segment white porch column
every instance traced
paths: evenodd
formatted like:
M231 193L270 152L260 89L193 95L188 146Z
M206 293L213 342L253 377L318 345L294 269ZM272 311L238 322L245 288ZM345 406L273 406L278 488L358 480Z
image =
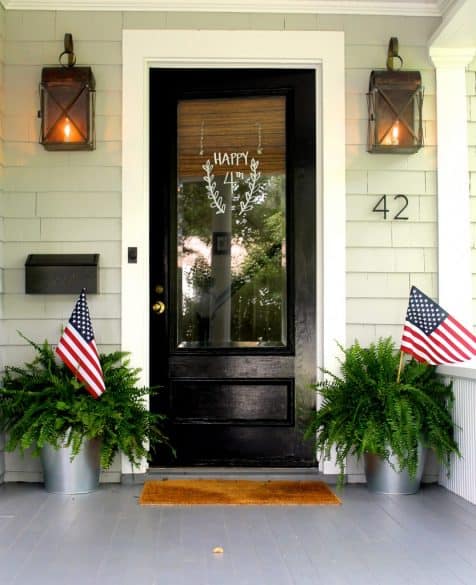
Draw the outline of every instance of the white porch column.
M431 47L430 55L436 68L437 138L438 198L438 287L439 303L454 316L468 326L472 324L472 305L470 214L468 159L466 82L466 67L473 60L475 49L443 48Z

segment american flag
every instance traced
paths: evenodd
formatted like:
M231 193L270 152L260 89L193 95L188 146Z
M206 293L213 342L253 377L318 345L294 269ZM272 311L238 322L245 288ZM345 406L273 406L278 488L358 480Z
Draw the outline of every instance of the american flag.
M476 355L476 337L459 322L417 288L413 286L410 293L409 303L404 326L401 345L401 351L410 354L420 362L426 362L433 365L448 364L467 361Z
M83 382L89 392L97 399L105 390L105 386L97 348L86 299L86 293L83 289L75 306L73 312L56 348L56 352L62 360L73 373L77 379Z

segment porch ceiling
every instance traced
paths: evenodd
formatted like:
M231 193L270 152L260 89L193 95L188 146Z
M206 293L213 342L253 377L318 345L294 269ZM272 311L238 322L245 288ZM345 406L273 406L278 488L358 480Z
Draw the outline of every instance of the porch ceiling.
M476 47L476 0L456 0L447 11L444 15L442 25L435 33L430 41L430 46L436 48L465 48L467 49Z

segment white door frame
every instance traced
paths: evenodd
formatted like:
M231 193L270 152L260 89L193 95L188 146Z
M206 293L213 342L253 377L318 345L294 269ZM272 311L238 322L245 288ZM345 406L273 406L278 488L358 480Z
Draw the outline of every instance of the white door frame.
M345 108L344 33L327 31L251 31L187 30L123 30L123 37L122 236L121 344L124 350L130 351L132 364L142 369L142 383L149 384L149 320L150 316L149 275L149 69L154 67L185 68L265 68L316 69L317 153L316 167L317 283L317 364L331 369L335 367L336 341L345 342ZM138 247L137 263L128 263L128 247ZM123 473L130 473L130 466L123 462Z

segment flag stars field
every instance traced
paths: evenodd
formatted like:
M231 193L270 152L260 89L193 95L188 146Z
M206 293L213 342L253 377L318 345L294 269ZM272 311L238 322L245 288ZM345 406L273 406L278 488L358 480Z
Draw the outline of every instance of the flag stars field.
M412 321L422 329L426 335L430 335L434 329L436 329L444 319L448 317L448 313L442 309L422 293L418 291L411 296L407 313L407 320Z
M71 322L77 329L81 331L86 341L89 343L94 339L94 335L85 296L84 297L80 296L80 297L71 316Z

